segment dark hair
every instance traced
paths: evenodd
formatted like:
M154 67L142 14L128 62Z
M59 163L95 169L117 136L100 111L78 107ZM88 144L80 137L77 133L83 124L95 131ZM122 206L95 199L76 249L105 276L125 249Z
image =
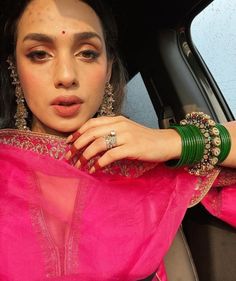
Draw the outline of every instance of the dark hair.
M114 91L115 102L114 107L114 111L117 115L120 111L123 99L124 95L124 90L127 80L127 74L122 62L119 54L117 45L118 39L118 32L115 20L113 14L105 3L105 1L93 0L81 0L90 6L96 13L100 19L101 24L103 28L104 38L106 43L106 47L108 59L113 59L112 74L110 82L112 84Z
M10 56L14 57L15 49L15 38L16 28L18 20L25 9L29 1L15 1L12 0L5 2L2 8L2 13L0 17L0 35L2 39L0 43L0 128L7 128L5 127L13 128L15 127L14 122L14 115L16 111L15 91L13 86L11 83L11 78L9 74L7 59Z
M20 18L27 6L32 0L7 0L2 10L2 14L0 16L0 36L1 40L0 47L0 128L14 128L15 126L14 116L16 111L15 89L11 82L10 74L8 69L8 65L7 61L8 57L15 58L16 39L18 22ZM112 14L102 1L96 0L80 0L89 5L96 13L100 19L103 29L107 52L108 59L113 59L112 74L110 82L113 85L115 101L114 108L115 113L119 113L124 94L124 91L126 83L126 73L117 50L117 42L118 38L116 25Z

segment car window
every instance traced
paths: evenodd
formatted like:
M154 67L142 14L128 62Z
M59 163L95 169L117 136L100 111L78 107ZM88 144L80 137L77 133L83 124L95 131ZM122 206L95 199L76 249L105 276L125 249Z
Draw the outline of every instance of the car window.
M129 82L127 86L127 91L126 95L124 99L122 110L122 114L131 119L139 123L152 128L158 128L158 119L151 101L148 93L141 76L139 72L137 75L132 78Z
M211 72L230 108L236 118L236 42L236 0L214 0L211 4L204 9L201 13L196 16L191 25L191 36L194 44Z

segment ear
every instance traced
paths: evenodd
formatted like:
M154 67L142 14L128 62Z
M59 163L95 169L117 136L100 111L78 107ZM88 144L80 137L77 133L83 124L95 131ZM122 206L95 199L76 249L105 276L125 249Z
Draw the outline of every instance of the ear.
M107 68L107 78L106 76L107 79L105 80L109 82L111 78L112 73L113 59L111 59L108 61Z

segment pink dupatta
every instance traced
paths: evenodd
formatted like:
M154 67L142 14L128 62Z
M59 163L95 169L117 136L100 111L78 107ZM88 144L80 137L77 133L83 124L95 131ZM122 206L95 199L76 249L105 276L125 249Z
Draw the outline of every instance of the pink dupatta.
M125 160L117 162L102 171L89 175L86 166L82 171L74 168L72 163L67 163L63 157L68 148L63 139L52 136L12 130L0 130L0 137L0 281L11 281L68 281L79 280L88 281L97 280L106 281L110 280L135 281L146 278L158 269L174 237L188 206L196 204L202 199L217 177L219 170L215 171L207 177L201 178L189 175L184 169L170 169L162 165Z

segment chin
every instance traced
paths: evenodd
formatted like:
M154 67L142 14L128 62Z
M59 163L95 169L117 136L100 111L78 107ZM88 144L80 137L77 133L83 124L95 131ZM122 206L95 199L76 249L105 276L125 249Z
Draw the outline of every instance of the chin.
M67 136L72 133L78 130L78 128L63 128L65 127L61 128L59 127L57 128L53 128L49 129L49 132L50 134L59 135Z
M33 124L32 129L35 131L39 131L55 135L63 135L65 136L70 134L78 130L90 117L88 116L87 118L83 116L83 119L82 117L78 118L68 118L69 119L63 118L55 118L55 116L54 115L51 119L47 118L47 120L42 120L38 121L39 119Z
M74 132L78 130L84 123L84 121L81 125L79 122L76 122L76 126L75 124L70 124L70 122L66 122L66 125L65 123L63 124L59 124L56 126L51 126L50 125L49 130L51 129L51 130L59 133L60 134L65 134L69 135L69 134Z

